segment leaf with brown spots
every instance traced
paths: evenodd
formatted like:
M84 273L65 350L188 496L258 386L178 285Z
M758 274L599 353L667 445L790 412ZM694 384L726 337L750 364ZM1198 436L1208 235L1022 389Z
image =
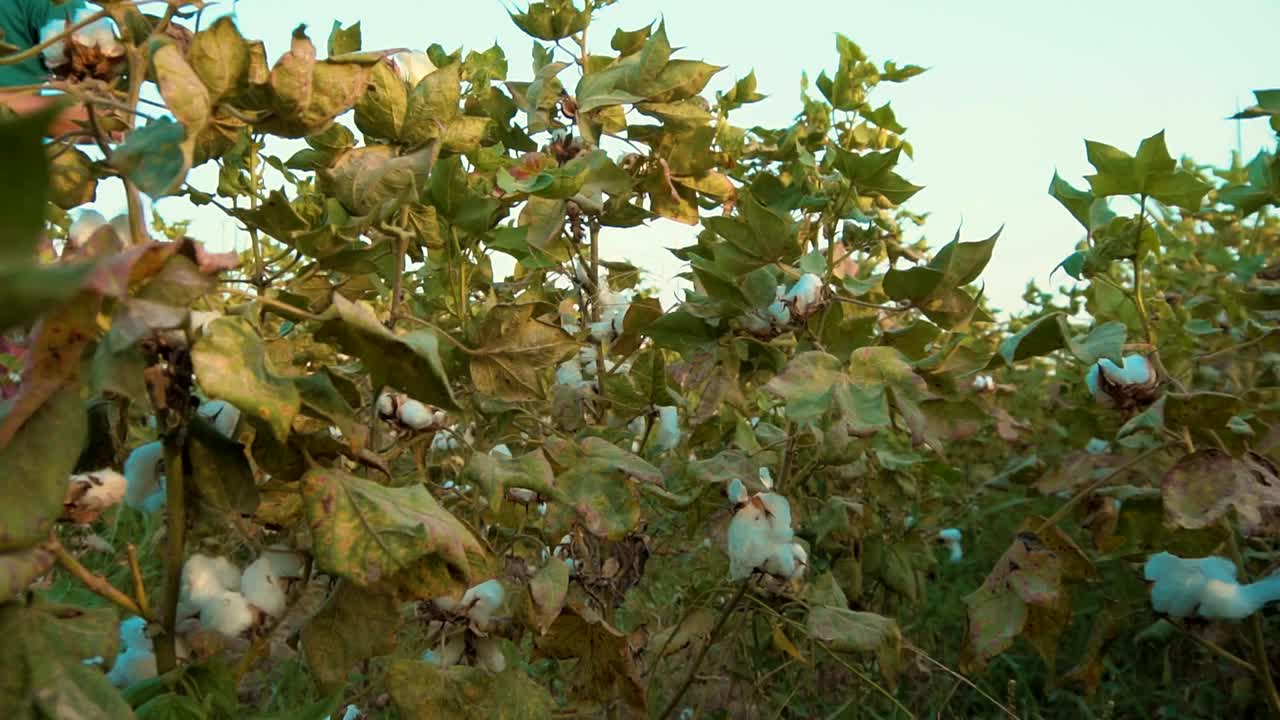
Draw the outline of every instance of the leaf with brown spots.
M544 635L535 641L535 657L546 657L558 660L578 659L568 679L570 684L568 692L575 700L605 704L620 697L632 709L643 713L646 707L646 688L635 665L626 634L619 632L586 608L581 598L571 594L564 610Z
M37 325L25 361L22 383L8 413L0 423L0 448L8 447L21 426L61 389L74 381L80 373L82 354L98 333L96 318L100 300L83 295L80 299L61 307L47 315Z
M481 332L484 344L477 350L470 363L471 375L477 391L509 401L537 400L543 397L545 390L541 377L542 371L561 362L576 352L579 344L561 328L535 318L539 307L533 304L521 305L499 305L490 310Z
M210 323L192 351L192 360L197 380L202 390L211 398L226 400L249 416L266 424L282 443L290 434L293 419L301 407L301 396L293 380L277 375L272 367L263 343L245 319L222 317Z
M395 660L388 668L386 684L393 706L404 720L550 720L555 703L546 689L528 677L523 670L513 667L495 675L484 668L459 666L442 668L434 664L408 660Z
M421 485L391 488L334 469L312 468L301 480L304 509L312 537L313 553L320 568L364 586L368 586L414 568L420 559L434 556L444 561L450 570L464 580L472 579L472 558L486 555L477 539Z
M337 587L327 602L302 630L302 649L308 667L323 692L331 693L343 687L355 665L370 658L388 654L395 649L399 614L394 594L364 588L344 580Z

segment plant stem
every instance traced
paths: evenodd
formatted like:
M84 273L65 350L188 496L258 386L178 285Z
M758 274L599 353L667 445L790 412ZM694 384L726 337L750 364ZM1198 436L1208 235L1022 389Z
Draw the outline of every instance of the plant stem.
M264 283L265 272L261 247L261 240L256 227L254 223L247 223L250 235L254 260L254 273L252 279L260 295L265 291ZM248 163L251 185L249 197L251 211L257 212L258 204L258 194L260 182L258 171L258 142L255 138L250 144Z
M161 620L165 633L155 644L158 671L161 675L176 667L176 639L177 609L185 551L186 516L183 453L185 429L181 428L169 433L164 446L166 486L166 547L163 604L161 611Z
M711 646L715 644L727 620L734 611L747 591L750 581L750 577L742 580L736 593L722 612L716 624L694 660L684 681L662 713L658 716L658 720L666 720L674 712L676 707L693 682L704 658Z
M1141 264L1138 259L1141 255L1140 249L1142 232L1145 224L1145 204L1147 197L1144 193L1139 200L1140 207L1139 218L1135 240L1135 255L1133 259L1134 277L1134 301L1141 320L1146 343L1154 345L1149 317L1146 310L1143 297L1142 270Z
M403 296L403 278L405 271L405 258L407 251L407 238L403 228L407 223L409 207L406 205L401 208L399 220L401 232L395 234L392 242L395 247L395 274L393 281L390 311L387 324L393 330L398 318Z
M1171 619L1166 618L1166 622L1204 648L1214 654L1251 673L1257 673L1259 669L1253 664L1243 659L1214 642L1198 636Z
M600 306L601 287L599 273L599 241L601 226L597 217L593 215L589 220L590 256L590 276L593 287L594 295L590 306L592 322L600 322L603 310ZM607 413L608 400L605 383L607 374L605 365L606 351L605 344L601 339L595 342L597 353L597 391L602 401L600 409L600 417L602 421Z
M1267 702L1273 717L1280 717L1280 692L1278 692L1272 675L1264 637L1261 613L1255 612L1250 616L1252 635L1251 641L1256 657L1256 674L1263 686ZM1242 553L1237 540L1235 529L1229 517L1223 516L1222 525L1227 534L1229 550L1243 582L1248 582L1249 578Z
M131 613L149 619L149 613L142 608L130 597L113 586L106 578L91 571L76 559L62 544L58 538L53 536L49 545L59 564L83 584L96 594Z

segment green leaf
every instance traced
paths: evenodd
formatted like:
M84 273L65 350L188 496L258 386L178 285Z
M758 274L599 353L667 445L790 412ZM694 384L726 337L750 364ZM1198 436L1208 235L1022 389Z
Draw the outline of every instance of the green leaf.
M210 323L192 351L192 361L199 384L207 396L229 402L251 417L267 425L279 441L284 442L290 434L293 420L300 408L302 398L292 380L275 374L264 344L246 320L224 317Z
M252 468L244 452L244 445L223 435L204 418L194 417L190 425L185 451L190 463L189 478L196 497L219 513L251 516L259 505L259 496Z
M660 485L662 478L661 472L634 454L625 451L600 438L588 437L578 445L563 441L547 444L547 452L559 467L566 468L555 478L566 503L575 509L583 525L592 533L602 538L614 541L620 540L640 524L642 517L636 480Z
M546 563L530 580L525 598L525 612L531 626L540 634L544 634L560 614L563 608L568 590L570 572L568 564L557 557L552 557Z
M303 504L312 538L312 551L320 568L366 587L413 569L423 559L438 558L463 579L471 579L472 557L484 557L484 551L469 530L433 498L423 485L390 488L332 469L312 468L301 479Z
M764 389L783 399L786 404L786 415L795 422L815 422L821 419L831 407L838 392L843 392L847 381L842 363L835 357L824 352L810 351L795 356L782 372L768 382Z
M375 387L392 386L421 401L448 410L459 409L440 358L438 341L433 333L418 331L401 336L393 334L379 323L371 308L366 305L354 303L335 293L331 310L325 314L329 317L315 334L319 341L337 343L344 352L360 358Z
M1174 159L1170 157L1162 131L1140 142L1136 156L1132 156L1114 147L1098 142L1086 141L1087 158L1098 172L1086 177L1094 194L1100 197L1119 195L1140 195L1150 197L1169 205L1174 205L1189 210L1197 210L1210 186L1186 171L1177 169Z
M367 589L353 582L340 581L326 603L302 628L301 643L306 666L322 692L333 693L346 686L351 672L360 662L394 652L400 622L399 605L394 595L374 589Z
M158 87L170 112L186 126L186 138L194 138L208 123L212 109L212 101L208 90L200 77L192 67L175 44L168 42L159 46L154 52L152 58Z
M478 392L512 401L540 399L545 393L542 371L558 364L574 354L579 347L574 338L558 326L539 320L535 315L536 305L496 305L486 316L481 336L488 339L485 345L476 348L470 359L470 373Z
M123 143L115 148L111 156L111 164L137 184L138 188L155 199L174 193L184 180L191 163L191 156L184 148L186 137L184 126L168 118L159 118L131 132Z
M532 37L550 42L566 38L582 31L589 25L591 18L591 4L581 11L576 8L571 0L551 0L547 2L532 2L524 13L510 13L511 20L524 32Z
M295 379L294 383L299 392L303 411L319 418L337 427L350 447L357 450L365 446L368 434L368 428L357 416L357 412L334 384L335 374L327 368L322 372Z
M7 446L0 450L0 464L9 479L0 491L0 551L20 550L46 540L55 521L61 513L67 487L67 481L86 442L88 434L87 412L81 400L78 386L72 385L55 394L21 425Z
M44 545L37 545L28 548L6 552L0 552L0 603L6 603L26 592L33 582L47 573L54 565L56 558L52 550Z
M512 667L497 675L479 667L456 666L445 668L429 663L396 659L388 666L386 683L395 711L405 720L551 720L556 705L547 690L532 680L520 669Z
M816 606L811 608L808 615L807 624L811 636L827 644L834 650L842 652L873 652L888 648L897 651L900 647L902 639L901 632L895 620L868 612L856 612L843 607Z
M400 75L386 63L378 63L371 72L369 89L358 101L355 107L355 121L357 128L367 135L377 139L392 141L399 141L408 108L409 90Z
M49 200L66 211L91 202L96 198L97 180L91 159L83 151L73 148L62 152L52 159L50 165Z
M1122 322L1110 322L1097 325L1086 334L1067 338L1067 346L1076 358L1086 365L1091 365L1104 358L1118 362L1122 361L1123 349L1127 336L1127 329Z
M362 46L361 24L357 22L344 29L339 21L335 20L328 39L327 50L330 57L359 52Z
M407 109L401 135L402 141L412 146L419 145L441 136L459 114L461 64L455 63L427 75L409 93Z
M1086 230L1092 230L1090 210L1095 200L1093 194L1087 191L1076 189L1065 180L1055 171L1048 190L1049 194L1061 203Z
M0 631L7 640L0 652L0 664L6 669L0 680L0 704L12 718L58 718L75 717L123 720L134 717L129 706L100 670L83 664L83 659L96 656L114 657L118 649L117 612L109 607L90 609L68 606L8 604L0 607Z
M0 265L29 259L34 253L44 228L45 216L44 210L49 194L49 169L43 141L46 129L62 107L54 106L41 112L0 119L0 167L6 168L0 183L0 234Z
M1280 525L1275 519L1280 508L1280 481L1274 465L1262 456L1251 452L1237 458L1215 449L1206 449L1184 456L1164 475L1161 488L1166 516L1170 522L1187 529L1202 529L1214 526L1234 508L1241 531L1248 535L1274 535L1280 532Z
M940 283L947 287L962 287L975 281L989 262L996 242L1003 228L1000 228L989 238L980 241L965 243L960 242L959 228L953 240L938 251L928 266L943 273Z
M933 267L919 266L915 266L902 270L891 268L886 272L882 281L882 289L891 300L922 300L932 295L942 282L945 276L944 272Z
M563 501L564 495L556 488L554 473L542 452L531 452L516 458L509 458L478 452L472 455L464 471L465 476L474 480L478 486L484 490L491 509L498 509L508 488L520 488L531 490L546 498Z
M660 346L683 353L702 348L713 342L718 334L701 319L683 309L679 309L664 315L647 326L643 333Z
M1067 338L1065 315L1058 313L1052 313L1035 320L1017 333L1007 338L1001 343L999 352L1006 364L1011 365L1027 358L1046 355L1066 346Z
M1259 152L1246 167L1246 182L1233 184L1219 191L1219 200L1233 206L1244 216L1250 215L1266 206L1280 204L1280 164L1275 157L1263 151Z
M209 100L214 103L239 94L247 85L250 59L250 47L236 26L231 16L222 16L206 29L195 34L187 52L187 60L206 88Z
M858 154L847 151L832 143L828 148L828 155L833 158L835 168L851 182L861 196L879 193L895 205L900 205L923 188L910 183L892 171L900 159L901 148L880 152L870 152Z

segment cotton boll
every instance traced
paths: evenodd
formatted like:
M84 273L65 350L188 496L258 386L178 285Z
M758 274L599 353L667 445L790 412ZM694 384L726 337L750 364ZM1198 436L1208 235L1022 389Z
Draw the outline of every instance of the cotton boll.
M615 336L614 325L612 319L589 323L589 329L590 337L597 342L611 342Z
M145 649L127 649L118 655L111 669L107 675L107 679L117 688L127 688L143 681L157 677L157 667L156 658L153 652Z
M180 597L190 605L201 608L210 601L220 596L227 591L236 591L240 589L241 571L225 557L213 557L196 552L184 564L181 578Z
M468 589L461 600L461 607L468 608L467 614L474 625L483 630L492 624L494 614L499 610L503 602L505 594L504 588L498 580L492 579Z
M127 490L128 482L124 476L110 469L103 469L94 472L74 475L70 476L67 493L64 503L64 514L79 522L90 522L107 509L116 505L123 499Z
M396 414L400 422L407 427L417 430L423 430L433 426L435 422L435 415L433 410L419 401L412 399L405 399L397 409Z
M500 639L493 637L477 638L474 644L477 659L483 667L494 673L502 673L506 667L506 658L502 651L502 645Z
M376 409L379 416L385 418L393 418L396 414L397 399L394 394L389 392L383 392L378 397L376 403Z
M584 384L583 376L580 364L575 360L570 360L560 364L557 368L556 375L556 384L572 387L577 387Z
M159 440L135 448L125 461L124 472L128 485L125 496L125 503L130 507L150 512L157 508L155 497L160 496L159 504L163 506L164 482L159 468L163 459L163 445Z
M823 286L823 280L813 273L805 273L788 291L784 299L794 310L796 314L803 317L808 315L818 304Z
M241 415L240 409L223 400L212 400L201 404L197 411L199 415L210 422L219 433L228 438L233 438Z
M995 383L991 376L987 375L979 375L974 378L972 385L973 389L978 392L987 392L993 390L995 387Z
M65 65L69 62L66 51L65 40L60 40L42 50L42 55L45 66L51 70L55 70ZM56 19L48 22L41 28L40 35L41 43L61 34L66 30L67 24L64 19Z
M1236 578L1237 567L1230 560L1215 556L1185 560L1164 551L1150 557L1144 567L1144 578L1154 583L1151 592L1153 609L1178 618L1187 617L1195 614L1208 619L1240 620L1254 613L1264 605L1280 598L1280 574L1246 585L1240 585Z
M730 557L730 576L734 581L745 578L758 568L789 577L794 570L794 557L790 549L793 537L789 504L785 497L771 493L762 493L754 496L736 511L728 530L728 553Z
M393 54L388 58L392 66L397 72L405 83L411 88L416 87L423 78L432 73L437 69L425 52L407 51L403 51Z
M445 428L437 431L432 440L431 449L434 451L447 451L457 449L459 445L458 441L452 429Z
M1154 374L1150 362L1143 356L1134 354L1123 357L1123 366L1118 366L1112 361L1104 359L1098 363L1102 370L1113 382L1123 385L1139 385L1151 382Z
M791 310L783 300L779 299L770 304L766 310L767 318L772 328L781 328L790 325L792 318Z
M681 434L678 419L678 408L674 406L659 406L658 428L655 443L657 448L662 451L670 451L679 446Z
M962 541L962 532L956 528L946 528L938 532L938 538L945 543L958 543Z
M102 214L93 210L82 210L69 228L69 239L72 246L77 248L84 247L95 232L108 222Z
M1086 445L1085 449L1087 453L1096 455L1110 452L1111 446L1109 442L1096 438L1091 438Z
M493 447L490 451L490 455L497 457L504 457L511 460L513 457L511 450L506 444L500 444Z
M255 619L253 611L245 597L238 592L225 591L206 602L200 614L201 626L230 638L237 638L253 625Z
M305 564L303 556L298 552L283 545L278 544L265 549L260 559L264 559L268 562L275 577L287 579L301 579L305 572Z
M72 37L76 43L83 46L96 48L108 57L121 57L124 53L124 49L117 39L115 33L114 24L109 18L102 18L76 31ZM78 24L87 20L97 13L89 8L83 8L74 15L74 22Z
M273 562L269 556L264 554L244 569L241 581L241 588L245 600L271 617L278 617L284 612L287 602L285 590L285 579L276 574Z
M146 632L147 620L138 616L131 616L120 622L119 631L122 648L149 651L153 649L153 642Z

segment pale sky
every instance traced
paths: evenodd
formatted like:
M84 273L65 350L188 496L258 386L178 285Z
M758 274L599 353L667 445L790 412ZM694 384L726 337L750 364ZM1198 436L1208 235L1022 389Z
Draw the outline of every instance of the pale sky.
M980 239L1006 226L984 276L988 295L998 308L1015 309L1028 279L1047 287L1049 273L1079 239L1078 225L1045 191L1055 168L1077 186L1088 171L1082 139L1095 139L1132 151L1141 138L1165 128L1171 152L1225 165L1237 143L1237 124L1224 118L1251 101L1251 89L1280 86L1280 45L1274 41L1280 13L1278 0L1227 0L1209 4L1187 0L1080 0L1063 4L1020 0L907 0L891 3L856 0L790 0L781 4L738 0L625 0L596 14L591 49L604 54L614 27L634 29L662 17L679 56L729 66L707 87L708 98L754 68L765 100L734 115L735 124L784 126L798 109L800 73L835 69L835 32L847 34L874 59L922 65L930 70L902 85L884 84L871 101L891 100L917 156L903 165L902 175L925 188L908 203L912 210L932 212L924 234L936 248L948 240L963 221L965 239ZM240 0L236 9L245 36L264 40L272 61L287 49L291 28L305 22L321 49L333 21L362 22L365 49L396 47L423 49L435 41L448 48L486 49L496 41L507 50L512 79L529 78L530 41L510 21L497 0L362 0ZM607 231L602 242L605 257L630 260L648 269L669 303L680 263L663 248L690 244L693 230L662 219L645 231ZM159 205L168 219L196 218L192 234L220 248L248 243L215 211L197 211L171 199ZM1246 158L1274 141L1264 121L1244 122L1241 138ZM99 202L108 209L119 200L114 188L103 187ZM206 169L192 183L210 190L214 184Z

